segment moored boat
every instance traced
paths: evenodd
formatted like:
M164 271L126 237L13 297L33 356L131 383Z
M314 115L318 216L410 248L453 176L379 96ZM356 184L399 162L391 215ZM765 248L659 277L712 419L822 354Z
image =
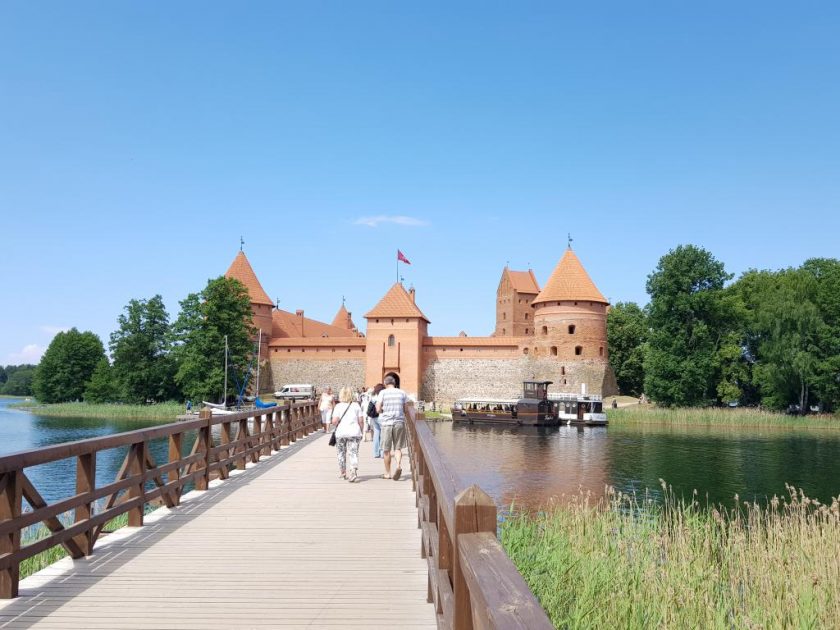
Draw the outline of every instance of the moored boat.
M548 399L547 390L552 381L523 381L523 397L518 399L463 398L454 403L452 409L453 421L457 421L508 424L523 426L557 426L559 422L553 404Z
M568 393L554 393L549 395L549 400L554 404L557 416L562 424L590 426L606 426L608 423L606 414L603 410L603 403L601 395L592 395Z

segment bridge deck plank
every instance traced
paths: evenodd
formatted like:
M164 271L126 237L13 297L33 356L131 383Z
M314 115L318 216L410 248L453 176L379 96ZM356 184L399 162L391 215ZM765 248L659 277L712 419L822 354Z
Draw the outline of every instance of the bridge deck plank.
M334 451L320 434L304 439L203 493L198 493L173 510L162 508L148 517L145 527L112 535L88 559L65 559L21 583L20 598L0 602L0 628L242 628L436 628L434 608L427 603L427 562L419 556L420 539L410 473L397 482L381 479L381 460L373 459L371 444L363 442L360 454L360 482L352 485L338 479Z

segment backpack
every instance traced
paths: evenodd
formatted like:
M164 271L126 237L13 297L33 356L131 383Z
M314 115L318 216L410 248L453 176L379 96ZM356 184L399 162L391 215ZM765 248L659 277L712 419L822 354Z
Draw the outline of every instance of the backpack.
M380 415L376 410L375 400L371 400L368 404L367 408L366 415L371 418L376 418Z

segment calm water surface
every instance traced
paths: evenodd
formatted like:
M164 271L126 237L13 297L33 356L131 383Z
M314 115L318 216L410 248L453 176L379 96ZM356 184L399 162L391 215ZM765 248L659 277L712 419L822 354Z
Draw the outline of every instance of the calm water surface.
M711 427L617 427L506 428L438 422L430 425L442 448L465 482L478 484L502 506L514 504L533 509L545 504L552 498L577 493L581 488L601 497L607 484L624 491L644 492L647 487L657 497L661 496L659 479L666 480L678 495L690 496L694 489L714 503L731 504L736 493L743 500L759 500L786 493L785 482L801 488L810 496L825 501L840 494L840 430L738 429Z
M0 455L6 455L20 451L143 428L167 422L113 420L105 419L44 417L10 408L10 404L18 402L22 399L0 399ZM27 468L25 473L45 499L50 502L75 495L76 459L70 458L47 464ZM96 465L97 486L101 486L113 482L124 459L127 447L111 449L98 453ZM165 439L151 441L150 450L157 462L167 461L168 445Z

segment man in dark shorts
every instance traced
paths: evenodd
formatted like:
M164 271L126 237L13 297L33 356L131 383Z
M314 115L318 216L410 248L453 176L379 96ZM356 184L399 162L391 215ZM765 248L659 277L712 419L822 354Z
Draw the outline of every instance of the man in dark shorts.
M395 378L389 375L383 381L385 387L377 397L376 408L379 414L379 420L381 427L381 443L384 459L385 473L382 478L398 480L402 473L401 466L402 450L406 445L405 423L408 412L407 406L408 397L401 389L397 388ZM391 455L393 451L396 462L396 468L392 477L391 472Z

